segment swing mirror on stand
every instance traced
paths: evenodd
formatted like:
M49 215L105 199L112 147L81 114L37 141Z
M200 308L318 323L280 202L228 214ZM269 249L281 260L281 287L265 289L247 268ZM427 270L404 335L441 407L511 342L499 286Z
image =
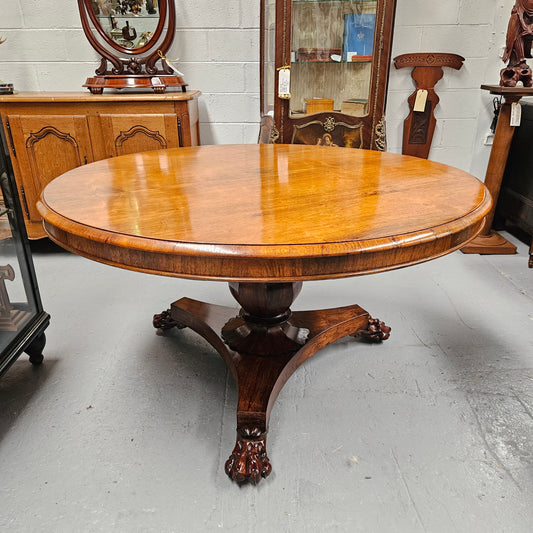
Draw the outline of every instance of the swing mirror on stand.
M95 72L95 76L88 78L84 85L94 94L101 94L105 88L112 89L151 89L157 93L164 93L167 87L181 87L185 93L187 85L183 80L182 75L165 56L173 41L175 30L175 11L174 0L78 0L78 4L83 30L91 45L101 57L100 65Z

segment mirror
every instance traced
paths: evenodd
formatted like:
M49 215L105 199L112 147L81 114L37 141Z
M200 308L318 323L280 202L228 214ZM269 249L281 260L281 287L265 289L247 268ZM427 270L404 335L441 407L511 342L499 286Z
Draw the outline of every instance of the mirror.
M152 39L156 33L161 33L163 20L156 0L90 0L91 4L90 18L93 25L103 38L107 44L120 51L125 48L138 50L144 48Z
M174 0L78 0L82 26L89 42L102 57L101 63L94 77L88 78L84 85L93 93L98 94L102 93L104 88L122 89L127 88L133 89L150 88L159 93L164 92L167 86L179 86L185 92L187 84L183 81L181 72L164 56L172 43L175 30L175 11Z

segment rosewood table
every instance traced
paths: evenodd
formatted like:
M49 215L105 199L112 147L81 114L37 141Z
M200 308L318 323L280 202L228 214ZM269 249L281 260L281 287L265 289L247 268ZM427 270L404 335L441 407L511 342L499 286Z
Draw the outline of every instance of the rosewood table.
M149 273L196 279L226 281L241 309L221 307L182 297L153 319L155 328L189 327L207 340L222 356L238 385L237 442L224 468L233 480L257 482L272 471L265 447L270 410L281 388L299 365L323 347L349 334L376 342L388 339L390 328L357 305L334 309L292 312L290 308L304 281L353 276L413 265L457 250L481 231L492 201L482 182L458 169L409 156L343 148L268 144L211 146L173 149L122 156L79 167L55 179L44 189L38 206L48 235L63 247L85 257L119 267Z

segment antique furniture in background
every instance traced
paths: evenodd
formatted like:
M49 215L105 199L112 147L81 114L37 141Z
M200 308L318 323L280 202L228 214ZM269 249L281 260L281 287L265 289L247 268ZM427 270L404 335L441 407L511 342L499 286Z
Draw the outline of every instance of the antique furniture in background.
M516 128L509 153L496 209L495 217L498 227L507 225L517 227L529 236L530 248L529 267L533 269L533 176L532 172L533 166L533 103L523 103L522 108L522 118L520 126Z
M487 218L485 227L479 236L461 250L463 253L482 254L516 254L516 247L501 235L492 229L492 225L502 180L508 157L509 151L516 126L511 126L512 105L519 102L522 97L533 96L533 88L517 87L504 87L497 85L481 85L482 89L490 91L490 94L500 95L504 98L499 114L495 134L488 164L484 183L490 192L493 199L493 206Z
M434 110L440 100L434 89L437 82L442 78L444 66L459 70L462 66L464 59L461 55L447 53L413 53L397 56L394 60L395 68L413 67L411 75L416 85L416 90L408 99L410 113L404 122L402 154L425 158L428 157L435 128L436 122ZM414 107L417 102L418 108Z
M143 89L150 88L157 93L165 92L167 86L180 87L185 91L187 85L182 78L182 74L170 63L166 60L165 55L172 43L175 32L175 11L174 0L146 0L146 2L134 0L77 0L83 29L89 42L102 58L95 77L89 77L84 85L93 93L100 94L105 87L115 89L122 88Z
M143 272L194 279L226 281L241 310L182 298L172 303L170 309L154 317L154 326L163 329L189 327L203 337L220 353L238 385L237 443L224 468L232 480L257 482L272 470L265 446L270 413L278 393L299 366L320 349L348 334L378 342L389 337L390 328L357 305L333 309L291 312L290 308L304 281L369 274L420 263L460 248L480 231L492 200L483 184L463 171L427 160L376 151L284 144L250 144L181 148L126 156L79 167L47 184L38 207L50 238L76 254L118 267ZM91 195L80 195L80 190L91 190Z
M199 90L186 92L168 92L164 94L140 93L92 95L84 92L32 92L0 97L0 115L8 142L11 159L28 234L30 239L46 237L35 204L44 186L57 176L75 167L98 160L128 153L199 144L198 103Z
M261 51L260 55L261 115L271 115L274 119L272 138L281 143L336 145L384 150L386 145L384 115L395 5L395 0L336 0L327 2L315 0L261 0ZM325 110L310 114L316 103Z
M508 65L500 71L500 85L508 87L516 87L519 82L525 87L530 87L533 85L531 69L526 62L525 58L531 58L531 45L533 38L533 0L516 0L512 10L508 26L506 38L506 46L502 58L504 62L509 61Z
M16 193L16 186L8 154L6 141L2 130L0 129L0 301L0 376L4 373L22 352L26 352L33 364L40 364L44 358L42 354L46 340L44 332L50 321L50 316L43 310L29 245L24 225L19 199Z

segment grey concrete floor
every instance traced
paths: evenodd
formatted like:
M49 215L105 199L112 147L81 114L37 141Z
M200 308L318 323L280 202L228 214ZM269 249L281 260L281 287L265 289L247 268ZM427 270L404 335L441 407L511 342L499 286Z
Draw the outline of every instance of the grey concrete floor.
M206 531L263 532L533 532L533 270L527 268L527 247L511 237L521 252L514 256L466 256L459 252L425 264L378 275L305 284L294 309L329 307L358 303L393 327L391 338L381 345L368 345L347 337L308 360L287 383L273 408L268 443L274 473L258 485L237 486L226 477L222 468L234 444L236 390L221 359L206 342L187 329L158 336L151 324L152 315L183 295L220 304L234 304L226 285L153 276L113 268L43 246L33 255L45 309L52 315L43 365L34 369L23 355L0 381L0 532L202 532Z

